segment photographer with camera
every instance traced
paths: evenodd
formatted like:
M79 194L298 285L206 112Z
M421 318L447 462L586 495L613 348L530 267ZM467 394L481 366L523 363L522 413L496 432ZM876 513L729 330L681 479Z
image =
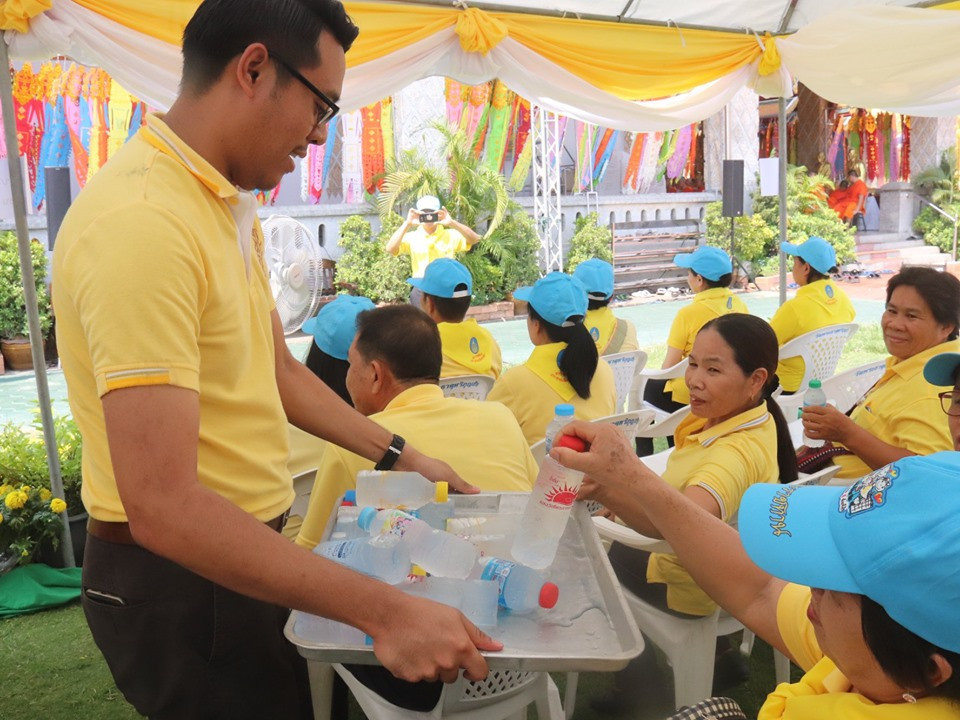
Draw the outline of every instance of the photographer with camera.
M416 207L410 209L403 223L392 235L386 246L386 251L393 255L404 253L411 255L412 277L422 278L428 264L438 258L455 258L456 253L468 250L481 239L475 231L452 218L435 196L423 196L416 202ZM415 287L411 293L411 303L419 308L421 293Z

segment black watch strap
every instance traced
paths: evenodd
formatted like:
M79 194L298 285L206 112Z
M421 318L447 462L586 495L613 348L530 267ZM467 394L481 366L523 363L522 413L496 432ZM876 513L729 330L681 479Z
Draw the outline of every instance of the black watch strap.
M391 470L394 466L399 458L405 445L405 441L401 436L394 434L389 446L380 461L376 464L374 469L378 471L384 471Z

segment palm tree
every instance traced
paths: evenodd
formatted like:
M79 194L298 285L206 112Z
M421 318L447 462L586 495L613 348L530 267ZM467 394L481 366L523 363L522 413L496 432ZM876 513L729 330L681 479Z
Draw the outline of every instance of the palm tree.
M921 194L927 196L932 203L942 207L952 204L958 192L957 187L956 153L954 147L943 152L939 165L928 168L916 175L913 179L914 185L920 190Z

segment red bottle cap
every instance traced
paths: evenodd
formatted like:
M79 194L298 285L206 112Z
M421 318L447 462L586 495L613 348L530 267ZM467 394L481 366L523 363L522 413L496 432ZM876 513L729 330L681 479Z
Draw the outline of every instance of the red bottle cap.
M586 443L581 439L575 436L569 435L562 435L556 442L556 447L565 447L573 450L577 452L582 452L586 451L587 447Z
M557 585L551 582L545 582L542 587L539 596L539 604L542 608L549 609L553 608L557 604L559 593L559 589Z

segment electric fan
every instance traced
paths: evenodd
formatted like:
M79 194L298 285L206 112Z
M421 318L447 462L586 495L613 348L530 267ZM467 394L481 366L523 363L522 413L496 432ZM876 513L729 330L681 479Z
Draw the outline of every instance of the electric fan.
M265 243L265 259L269 274L269 281L279 317L285 334L290 334L298 330L305 321L312 316L319 301L323 283L321 247L306 227L292 218L283 216L270 216L262 224Z

